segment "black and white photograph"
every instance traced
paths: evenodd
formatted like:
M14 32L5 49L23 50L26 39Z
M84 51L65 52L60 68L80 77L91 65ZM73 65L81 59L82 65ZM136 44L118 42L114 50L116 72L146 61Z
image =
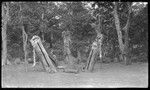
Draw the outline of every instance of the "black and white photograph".
M148 88L148 2L133 2L125 1L127 2L117 1L112 2L110 1L2 1L1 4L1 35L2 39L1 48L1 84L2 88Z

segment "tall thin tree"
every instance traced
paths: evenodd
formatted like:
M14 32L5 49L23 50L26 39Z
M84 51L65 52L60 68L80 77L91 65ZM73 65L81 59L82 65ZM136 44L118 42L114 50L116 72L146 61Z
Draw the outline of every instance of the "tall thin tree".
M114 10L114 14L115 24L117 32L119 45L120 51L121 52L120 57L122 58L119 58L123 60L125 64L129 64L127 58L128 50L129 38L128 34L130 22L130 18L131 8L131 3L128 3L128 17L127 22L124 28L121 28L120 23L120 21L117 9L118 5L118 2L115 2ZM124 29L125 33L124 38L122 32ZM124 39L124 43L123 41Z
M6 65L7 61L7 36L6 31L7 33L7 25L9 21L10 16L9 18L9 2L5 2L3 3L2 4L2 66L5 65Z

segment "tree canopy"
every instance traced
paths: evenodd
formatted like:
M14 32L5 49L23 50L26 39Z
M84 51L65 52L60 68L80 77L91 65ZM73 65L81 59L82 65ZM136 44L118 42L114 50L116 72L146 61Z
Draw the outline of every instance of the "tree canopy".
M109 48L114 48L118 46L117 35L116 28L115 28L113 15L114 3L112 2L55 2L49 1L51 2L9 2L10 11L9 16L10 14L10 20L8 26L9 27L7 31L8 35L8 42L9 40L8 46L12 47L12 43L16 43L20 45L20 47L22 43L21 40L21 34L20 25L24 25L26 33L30 36L30 40L33 35L37 34L38 35L42 38L40 33L44 33L45 38L46 42L50 42L48 41L49 39L50 33L53 33L53 44L59 44L62 39L61 33L65 30L67 30L71 31L71 38L73 43L72 50L75 51L76 49L80 49L83 46L87 44L87 46L91 44L96 36L96 33L92 25L93 23L97 23L97 15L102 15L103 18L102 23L102 33L105 37L103 42L105 50L106 51L112 54L113 51L116 52L115 49L110 50L112 49ZM129 30L130 44L130 48L131 47L136 44L143 44L147 42L148 38L147 32L148 30L148 10L146 2L131 2L132 8L131 25ZM127 15L127 3L125 2L119 2L118 14L119 14L121 21L121 27L123 27L128 16Z

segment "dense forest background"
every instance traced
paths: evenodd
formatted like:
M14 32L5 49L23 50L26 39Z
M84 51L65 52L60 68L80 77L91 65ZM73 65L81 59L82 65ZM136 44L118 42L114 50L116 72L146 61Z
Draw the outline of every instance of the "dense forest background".
M33 57L32 52L32 47L30 42L29 42L33 35L38 35L42 40L43 44L49 54L49 50L53 49L56 56L59 61L64 60L63 51L63 41L62 32L68 29L71 33L71 45L70 49L72 54L75 58L78 58L78 50L81 54L83 61L86 61L86 57L88 57L91 47L91 46L97 35L95 28L93 25L99 23L97 18L98 14L102 16L101 27L101 33L104 36L102 44L102 52L103 62L113 62L117 59L120 60L121 46L121 42L119 41L120 35L117 33L120 31L122 32L121 37L128 37L127 41L122 39L122 42L128 41L128 47L126 48L128 55L128 59L133 62L143 62L148 61L147 57L148 51L148 6L143 2L119 2L115 3L111 2L3 2L1 6L2 6L2 48L2 64L5 65L9 62L14 63L18 59L24 62L25 60L25 52L27 60ZM126 25L129 20L127 33L123 31L123 30ZM117 20L121 23L117 25Z

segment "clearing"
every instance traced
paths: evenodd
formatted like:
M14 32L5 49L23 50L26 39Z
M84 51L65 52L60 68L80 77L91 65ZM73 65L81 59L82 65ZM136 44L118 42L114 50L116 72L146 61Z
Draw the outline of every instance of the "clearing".
M101 64L96 64L95 67L94 72L90 73L91 72L81 72L77 74L71 73L58 72L53 74L52 74L45 72L40 64L35 66L34 68L30 67L33 65L27 65L23 64L17 65L9 65L2 67L2 87L17 87L21 88L21 87L25 88L29 87L30 88L36 88L34 87L43 88L64 88L68 87L81 88L94 87L98 88L119 87L148 87L148 63L134 63L131 65L126 66L119 63L110 63L108 64L102 64L101 68L100 65Z

